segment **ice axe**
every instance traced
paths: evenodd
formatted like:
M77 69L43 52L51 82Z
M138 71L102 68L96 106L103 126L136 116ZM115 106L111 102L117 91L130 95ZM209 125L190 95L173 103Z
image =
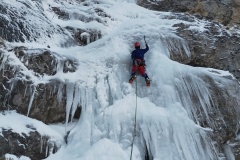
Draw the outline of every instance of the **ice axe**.
M146 46L147 44L145 37L145 34L144 37L144 39Z

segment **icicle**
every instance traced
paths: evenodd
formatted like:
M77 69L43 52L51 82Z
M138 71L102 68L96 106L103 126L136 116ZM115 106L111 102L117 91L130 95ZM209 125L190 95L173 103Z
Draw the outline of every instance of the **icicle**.
M63 94L63 88L64 84L62 83L60 83L58 87L57 95L58 103L61 103Z
M98 109L101 110L101 111L108 106L109 106L110 96L109 86L108 84L107 77L105 77L102 75L98 75L97 77L96 92L97 98L99 102L101 108Z
M24 56L19 59L21 60L19 61L24 62Z
M172 50L173 51L175 52L173 53L177 53L181 55L182 57L182 53L186 54L187 58L188 57L191 55L190 50L188 46L188 45L185 40L179 37L164 37L164 35L160 35L159 38L163 46L166 46L166 51L165 49L166 53L165 53L169 58Z
M10 92L12 92L15 85L16 79L16 77L13 78L15 79L11 79L12 82L11 83Z
M54 92L55 94L58 90L58 85L59 87L58 83L55 83L54 88Z
M49 156L48 155L49 149L48 143L46 146L45 157Z
M25 98L28 87L27 85L24 92L24 98Z
M195 75L182 75L184 76L180 78L181 80L175 82L175 87L177 88L178 98L179 99L180 99L184 107L187 111L191 118L194 118L194 120L198 121L197 111L201 116L202 117L207 117L205 118L209 120L209 118L208 114L212 109L212 101L211 96L208 90L208 89L202 79L199 78ZM193 102L193 100L191 98L194 96L196 96L195 101L197 101L198 102ZM202 109L201 111L197 106L201 107Z
M66 61L65 64L66 67L69 68L69 61Z
M1 54L0 61L2 59L0 66L0 72L2 69L2 76L4 76L5 65L7 60L7 56L3 54Z
M79 94L80 90L79 92L80 89L78 85L75 85L75 89L74 98L72 106L71 115L71 122L72 122L74 115L80 102L80 97L79 99L80 95L79 96L80 92Z
M99 38L99 33L97 31L96 36L96 40L100 39Z
M26 66L30 65L29 64L28 58L25 63Z
M67 126L69 118L70 111L72 106L73 101L74 89L74 84L72 83L67 83L66 86L67 103L66 106L66 116L65 129L66 133L67 131Z
M33 102L36 90L36 87L34 86L32 86L31 90L32 88L31 93L32 94L31 97L28 108L27 118L29 115L32 104L32 102Z
M80 95L81 99L80 97L80 103L83 109L84 107L85 109L86 103L86 91L84 90L80 90Z
M91 42L90 38L90 34L86 32L83 32L83 34L82 32L80 36L82 41L86 38L86 44L89 44Z
M50 140L48 140L47 144L48 148L47 146L48 150L48 156L52 154L53 154L54 148L54 142Z
M63 72L64 65L60 59L58 58L57 60L56 73L59 72Z
M41 134L40 145L40 153L42 153L43 145L43 139Z
M91 41L90 40L90 36L87 36L87 43L88 45Z

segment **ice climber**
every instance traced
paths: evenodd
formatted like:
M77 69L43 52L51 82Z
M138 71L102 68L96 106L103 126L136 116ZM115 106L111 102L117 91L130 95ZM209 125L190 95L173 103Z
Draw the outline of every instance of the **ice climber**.
M132 69L131 78L129 80L130 85L136 78L136 72L139 71L141 75L145 78L146 84L148 86L150 86L150 80L148 76L145 72L145 66L144 55L149 49L148 45L145 41L146 48L144 49L140 49L140 44L141 43L137 42L134 43L135 49L136 50L132 51L131 56L133 62L132 65ZM145 40L145 36L144 39Z

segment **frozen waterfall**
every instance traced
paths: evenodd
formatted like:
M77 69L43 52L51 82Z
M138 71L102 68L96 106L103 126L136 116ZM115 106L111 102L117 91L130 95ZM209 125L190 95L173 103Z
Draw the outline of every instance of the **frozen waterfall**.
M130 73L130 66L126 60L119 56L111 59L107 59L106 64L99 64L99 68L103 67L105 72L97 73L91 86L87 87L83 87L81 82L68 82L67 86L67 102L66 111L68 120L71 111L72 116L78 106L82 108L81 115L77 125L70 133L68 137L68 143L66 147L61 149L56 155L52 155L47 159L55 159L59 156L74 159L98 159L102 160L111 159L117 159L121 160L130 158L132 140L136 105L137 105L137 132L133 147L133 160L139 160L140 159L145 160L147 156L149 159L160 160L164 159L173 160L181 159L186 160L199 159L212 160L217 159L218 153L214 146L214 144L208 134L213 131L209 128L202 128L198 123L198 119L202 117L208 118L208 113L217 106L212 105L211 96L205 83L199 75L205 74L210 75L207 71L177 63L169 59L168 54L162 54L173 49L186 48L182 54L190 54L184 41L171 37L165 37L167 41L160 38L155 42L155 45L160 44L172 43L167 45L162 45L158 48L150 44L151 49L146 56L147 66L147 71L152 80L151 87L146 88L144 79L140 76L137 77L137 83L128 84L128 80ZM117 43L126 41L123 39L116 38L111 40L111 46L117 45ZM191 97L195 94L195 100ZM137 84L137 95L135 94L136 89ZM174 43L170 40L174 40ZM103 65L106 65L104 69Z

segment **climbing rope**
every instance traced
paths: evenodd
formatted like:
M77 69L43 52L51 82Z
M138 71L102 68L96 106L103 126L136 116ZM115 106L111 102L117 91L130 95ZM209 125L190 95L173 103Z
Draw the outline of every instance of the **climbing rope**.
M136 79L136 90L135 88L136 96L136 102L135 115L134 124L133 137L132 143L131 150L130 160L132 160L132 156L133 148L134 141L136 134L136 124L137 110L137 76Z

